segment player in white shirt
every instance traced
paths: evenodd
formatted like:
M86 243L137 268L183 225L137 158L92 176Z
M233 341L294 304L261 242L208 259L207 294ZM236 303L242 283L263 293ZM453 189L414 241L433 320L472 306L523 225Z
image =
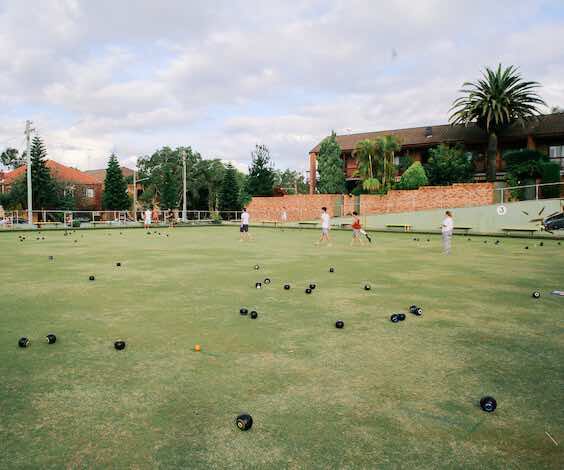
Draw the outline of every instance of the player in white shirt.
M328 243L330 247L329 229L330 231L330 217L327 211L327 207L322 207L321 220L322 233L320 238L318 244L320 244L324 241L328 242Z
M152 213L150 209L146 209L144 213L144 227L145 229L149 229L151 225L151 219Z
M451 241L453 232L454 224L451 211L446 211L446 216L442 223L441 227L443 244L443 253L450 256L451 250Z
M243 211L241 215L240 236L240 241L248 240L250 239L249 234L249 222L250 218L249 213L248 213L246 208L243 208Z
M283 207L281 212L280 215L280 221L279 223L282 229L283 229L287 222L288 217L286 207Z

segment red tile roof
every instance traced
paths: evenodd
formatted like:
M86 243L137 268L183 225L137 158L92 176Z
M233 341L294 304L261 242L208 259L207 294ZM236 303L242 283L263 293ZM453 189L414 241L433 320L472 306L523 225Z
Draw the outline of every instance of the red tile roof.
M106 169L100 169L96 170L88 170L84 172L96 179L98 182L103 183L105 179L106 173ZM121 166L122 174L125 177L132 176L133 174L133 170L123 166Z
M69 182L81 184L100 184L97 180L91 176L77 169L66 166L52 160L47 160L46 164L50 171L52 176L58 181ZM3 174L5 184L11 184L18 178L26 174L27 165L24 165L10 172L7 172Z

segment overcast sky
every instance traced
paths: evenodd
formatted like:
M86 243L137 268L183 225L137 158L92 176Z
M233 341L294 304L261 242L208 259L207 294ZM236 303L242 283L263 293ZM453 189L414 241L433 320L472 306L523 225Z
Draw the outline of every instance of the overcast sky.
M132 166L136 156L149 154L161 146L189 145L206 157L233 160L246 167L255 143L267 144L278 168L306 169L308 151L333 129L346 133L446 123L451 103L463 81L477 79L484 66L494 66L498 63L518 65L526 78L543 83L541 94L550 106L564 106L564 1L504 0L398 0L394 1L360 0L241 1L139 0L0 0L0 151L9 146L22 149L25 120L30 118L48 146L49 157L84 170L105 167L109 153L114 151L125 165Z

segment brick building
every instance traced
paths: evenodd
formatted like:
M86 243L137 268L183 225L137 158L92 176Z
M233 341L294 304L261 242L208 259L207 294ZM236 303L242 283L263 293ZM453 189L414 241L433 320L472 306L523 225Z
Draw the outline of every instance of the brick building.
M88 170L84 172L91 176L99 182L103 187L106 175L106 169L100 169L96 170ZM123 177L127 179L132 178L135 170L122 166L120 168L122 172ZM143 193L143 184L136 181L136 188L137 192L136 196L138 200ZM133 186L133 182L128 182L127 187L127 191L129 196L133 199L133 194L134 190Z
M68 167L52 160L46 160L46 165L49 169L52 177L65 186L65 191L69 191L74 195L78 210L101 210L102 200L103 184L96 179L86 173L74 168ZM24 178L26 174L27 165L24 165L14 170L4 173L0 173L0 193L9 192L13 183L20 178Z
M353 155L357 142L366 139L374 139L387 135L395 135L399 140L403 149L396 155L396 164L401 156L410 156L416 161L427 163L430 149L442 143L451 144L462 144L475 161L477 182L485 179L486 156L488 135L476 126L455 126L441 125L362 133L337 136L337 141L341 146L348 189L351 190L358 182L359 178L355 175L357 168L357 162ZM564 113L555 113L541 116L539 120L530 122L524 127L520 125L512 125L498 134L499 149L497 160L498 179L504 179L504 162L501 156L505 151L525 148L536 149L549 155L552 160L560 164L562 176L564 173ZM309 152L309 176L310 194L314 193L316 188L317 158L321 142Z

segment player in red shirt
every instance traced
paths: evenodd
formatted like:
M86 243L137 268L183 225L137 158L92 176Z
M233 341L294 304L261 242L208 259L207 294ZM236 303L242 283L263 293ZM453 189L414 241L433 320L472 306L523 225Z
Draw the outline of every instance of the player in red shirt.
M363 230L360 221L357 211L353 211L353 222L351 226L353 231L353 237L351 242L351 246L356 244L358 242L362 245L365 243L362 239L362 235L365 235L367 239L371 242L371 240L367 233Z

